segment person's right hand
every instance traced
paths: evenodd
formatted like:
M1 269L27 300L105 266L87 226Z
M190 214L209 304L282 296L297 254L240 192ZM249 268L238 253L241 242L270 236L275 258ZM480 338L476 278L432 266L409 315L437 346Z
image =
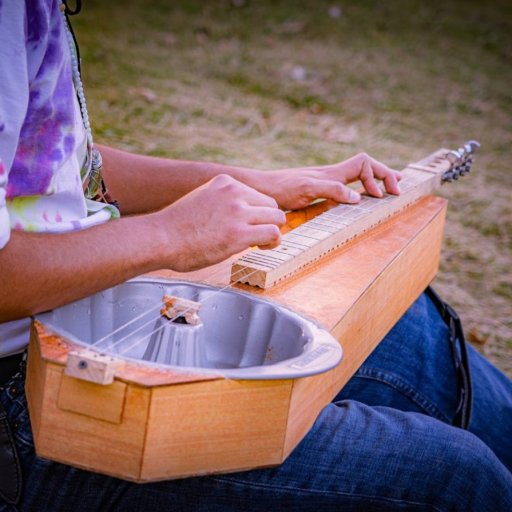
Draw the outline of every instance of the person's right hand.
M255 190L227 175L219 175L208 182L157 213L160 230L164 238L164 260L167 268L183 272L190 271L217 263L251 246L257 245L263 248L271 248L279 245L281 237L279 226L285 223L285 215L274 199Z

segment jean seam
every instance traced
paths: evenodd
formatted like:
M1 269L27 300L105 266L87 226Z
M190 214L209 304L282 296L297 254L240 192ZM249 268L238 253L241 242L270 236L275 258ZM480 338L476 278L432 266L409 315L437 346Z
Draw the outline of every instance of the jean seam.
M356 493L327 490L305 489L299 487L287 486L277 486L253 482L248 482L227 477L211 477L212 479L222 483L231 484L246 487L252 487L256 489L270 489L274 491L280 491L284 490L297 493L320 495L328 495L339 496L362 499L369 499L380 502L422 507L423 509L430 510L437 512L442 512L442 510L430 504L426 505L422 503L403 499L389 498L371 495Z
M450 423L450 419L445 415L424 395L399 376L390 372L384 371L378 369L365 367L358 370L354 376L364 379L377 381L387 385L399 392L408 399L429 415L444 422Z

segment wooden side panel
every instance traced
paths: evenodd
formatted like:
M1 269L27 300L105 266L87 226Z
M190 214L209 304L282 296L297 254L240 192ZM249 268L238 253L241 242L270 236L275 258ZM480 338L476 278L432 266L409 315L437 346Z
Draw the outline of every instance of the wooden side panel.
M281 462L292 381L238 381L222 380L218 381L153 388L150 414L141 479L146 480L173 478L216 472L234 471L263 466L275 465Z
M36 332L32 325L30 336L27 365L27 371L25 389L27 399L30 418L33 435L36 445L40 430L41 418L43 411L43 406L44 390L46 379L46 366L42 359Z
M31 414L38 417L34 424L39 424L35 438L36 450L40 456L82 468L128 479L137 480L139 475L149 406L150 390L136 386L127 386L122 422L117 424L61 409L58 405L59 392L64 374L62 366L40 360L40 364L45 366L46 382L44 387L36 388L37 381L27 382L33 403L42 402L41 414L31 408ZM93 407L99 410L105 407L103 392L103 386L97 386L97 393L91 391L88 398L88 407ZM73 442L63 442L70 438ZM32 375L38 373L33 370Z
M440 208L437 213L376 278L330 332L341 341L344 351L344 357L340 365L327 373L304 379L298 379L294 381L289 418L289 425L284 453L286 457L307 432L321 410L339 391L355 372L391 328L434 277L438 269L445 214L445 208ZM356 260L361 257L359 267L364 273L364 254L360 251L371 251L379 248L370 241L360 248L354 247L350 253Z
M126 392L127 384L122 382L116 381L109 385L104 385L85 381L65 374L62 376L58 399L58 407L61 409L94 418L117 424L121 423ZM98 408L98 394L102 394L102 405Z

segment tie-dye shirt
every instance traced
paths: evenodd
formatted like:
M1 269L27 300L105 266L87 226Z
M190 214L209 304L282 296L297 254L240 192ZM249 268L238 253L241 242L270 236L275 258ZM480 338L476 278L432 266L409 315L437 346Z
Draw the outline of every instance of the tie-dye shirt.
M85 199L83 192L81 170L87 151L86 135L72 79L71 56L59 0L0 0L0 250L8 243L11 230L56 233L81 229L107 221L119 213L114 207ZM15 323L0 324L0 355L17 352L26 341L26 320Z

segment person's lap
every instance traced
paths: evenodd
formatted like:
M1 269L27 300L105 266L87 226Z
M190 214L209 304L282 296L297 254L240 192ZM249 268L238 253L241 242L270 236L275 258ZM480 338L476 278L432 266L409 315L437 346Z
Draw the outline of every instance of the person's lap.
M18 415L16 436L24 468L25 492L21 510L102 510L174 510L243 511L260 510L265 507L271 510L405 510L508 510L512 505L512 476L496 455L510 468L510 433L512 402L511 383L475 352L470 351L474 388L474 408L471 428L479 437L450 425L458 399L457 383L446 337L446 328L428 299L423 295L394 328L348 384L322 412L310 432L280 467L231 474L146 484L135 484L74 469L38 458L34 455L28 423L21 395L10 405L10 415Z

